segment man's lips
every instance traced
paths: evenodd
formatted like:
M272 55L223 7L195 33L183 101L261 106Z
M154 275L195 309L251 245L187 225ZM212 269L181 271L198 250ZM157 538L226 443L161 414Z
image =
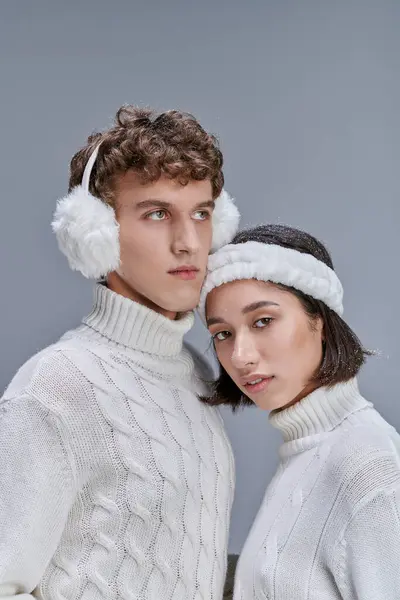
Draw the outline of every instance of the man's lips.
M199 273L199 269L196 267L192 265L184 265L186 266L177 267L179 268L169 270L168 273L177 277L184 280L192 280L196 278L198 273Z

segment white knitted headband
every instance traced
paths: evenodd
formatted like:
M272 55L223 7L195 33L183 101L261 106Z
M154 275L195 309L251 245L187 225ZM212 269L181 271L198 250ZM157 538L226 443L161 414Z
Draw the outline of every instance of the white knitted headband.
M209 257L207 275L202 290L198 309L201 317L205 322L205 307L208 294L215 288L231 281L249 279L256 279L262 281L269 281L292 287L318 300L322 301L339 315L343 315L343 289L340 281L335 272L324 263L311 255L276 245L262 243L253 241L240 244L228 244Z
M52 228L56 235L59 248L66 256L71 269L79 271L87 278L98 279L117 269L120 263L119 225L112 207L90 193L89 188L90 175L98 154L100 144L97 145L86 165L81 184L72 189L68 195L58 201L52 224ZM213 234L211 251L215 251L232 240L238 229L240 214L233 200L226 191L222 190L220 196L216 199L212 219Z

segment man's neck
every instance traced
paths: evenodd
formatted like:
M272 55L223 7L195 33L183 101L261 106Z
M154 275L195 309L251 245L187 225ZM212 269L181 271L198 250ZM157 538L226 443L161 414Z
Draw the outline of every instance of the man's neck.
M157 360L161 357L176 357L181 354L186 333L193 327L195 315L193 311L188 312L176 320L166 318L161 314L110 289L104 281L95 286L94 295L94 301L91 312L82 321L90 329L84 329L83 335L88 334L91 339L94 331L102 336L107 346L112 342L133 351L150 354Z
M168 311L157 305L147 298L143 296L127 284L119 274L114 271L107 276L106 282L109 289L120 295L144 306L164 316L169 319L174 320L178 318L178 312Z

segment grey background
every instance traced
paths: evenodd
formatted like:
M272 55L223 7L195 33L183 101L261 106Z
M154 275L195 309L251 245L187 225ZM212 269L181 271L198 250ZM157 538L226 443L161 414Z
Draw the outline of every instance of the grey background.
M122 102L188 110L198 116L204 125L220 136L226 160L226 186L238 199L245 224L267 221L287 223L307 229L325 241L333 252L334 261L345 288L346 319L369 347L379 351L379 356L370 360L360 379L363 391L395 426L400 429L398 300L400 291L398 262L400 214L399 202L400 4L398 0L233 1L169 2L88 1L2 0L0 7L0 172L2 193L0 228L1 284L0 304L1 332L0 390L5 387L20 363L78 322L91 306L91 284L69 270L63 256L59 253L49 226L56 199L66 191L69 159L93 129L106 127ZM231 533L231 551L239 551L275 466L279 435L268 427L267 414L250 408L237 416L224 413L237 460L237 489ZM208 337L199 324L189 337L202 349L208 346Z

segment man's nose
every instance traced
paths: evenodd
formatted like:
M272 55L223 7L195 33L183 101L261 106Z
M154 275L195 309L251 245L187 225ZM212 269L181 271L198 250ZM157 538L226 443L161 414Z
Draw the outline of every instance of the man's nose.
M182 219L173 226L172 239L172 250L174 254L179 254L186 253L192 255L197 253L200 246L198 233L195 224L192 219Z

